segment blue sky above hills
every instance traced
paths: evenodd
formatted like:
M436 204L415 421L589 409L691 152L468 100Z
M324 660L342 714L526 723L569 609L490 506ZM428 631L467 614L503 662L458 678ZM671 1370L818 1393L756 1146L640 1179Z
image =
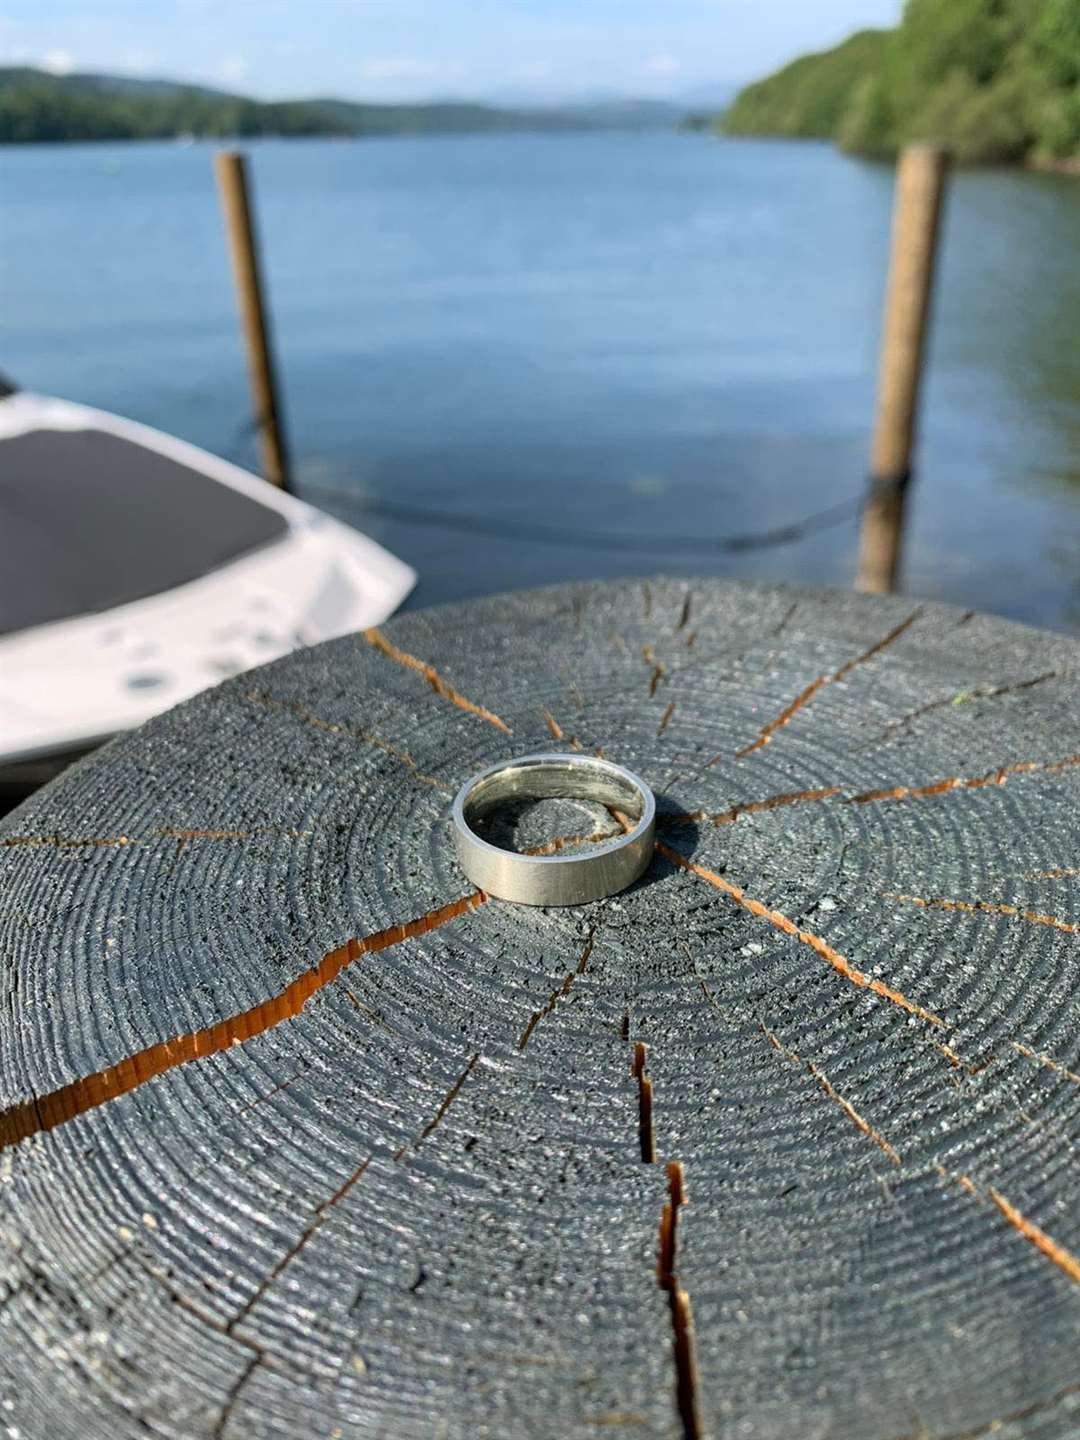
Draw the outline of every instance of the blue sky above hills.
M799 53L833 44L858 27L895 23L901 0L8 0L0 5L0 64L40 64L59 73L73 69L181 77L265 97L325 94L387 100L458 96L541 101L608 94L681 98L754 79Z

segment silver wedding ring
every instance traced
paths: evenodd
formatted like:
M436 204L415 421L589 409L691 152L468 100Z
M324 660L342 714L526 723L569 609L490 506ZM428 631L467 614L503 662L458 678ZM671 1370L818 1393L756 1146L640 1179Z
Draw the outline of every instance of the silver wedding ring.
M473 884L489 895L520 904L554 906L581 904L617 893L632 884L648 866L654 850L655 802L650 788L632 772L605 760L578 754L536 754L491 766L465 783L452 806L458 864ZM527 854L501 848L482 839L472 825L504 802L554 798L595 801L633 822L632 828L581 853Z

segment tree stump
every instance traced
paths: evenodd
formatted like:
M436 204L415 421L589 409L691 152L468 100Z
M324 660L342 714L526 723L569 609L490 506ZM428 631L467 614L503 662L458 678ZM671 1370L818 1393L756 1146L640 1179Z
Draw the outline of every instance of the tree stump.
M0 933L0 1434L20 1440L124 1440L128 1437L691 1437L1068 1437L1080 1431L1080 1207L1076 1204L1080 1118L1080 695L1077 642L937 605L825 592L658 580L551 589L435 610L300 653L206 692L81 763L3 822ZM461 781L501 757L563 747L602 751L647 778L658 796L660 846L653 866L630 892L576 910L524 910L470 892L451 859L449 804ZM525 814L511 830L553 846L552 815ZM570 838L606 821L564 804L555 820Z

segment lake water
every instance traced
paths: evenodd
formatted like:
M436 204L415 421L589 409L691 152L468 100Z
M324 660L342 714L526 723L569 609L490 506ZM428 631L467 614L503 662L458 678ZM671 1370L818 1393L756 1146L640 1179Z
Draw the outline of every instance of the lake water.
M554 580L666 570L848 584L855 570L854 519L783 547L732 554L707 550L709 538L768 529L856 498L864 485L893 175L822 146L655 133L333 142L263 142L250 146L299 492L381 539L422 573L414 605ZM1063 629L1080 626L1080 181L1025 173L959 174L950 193L905 576L905 589ZM0 149L0 366L21 384L139 418L255 467L245 375L208 145L131 144ZM374 514L364 498L524 527L512 540ZM530 535L534 523L571 535L573 544ZM592 532L617 537L610 548L589 543Z

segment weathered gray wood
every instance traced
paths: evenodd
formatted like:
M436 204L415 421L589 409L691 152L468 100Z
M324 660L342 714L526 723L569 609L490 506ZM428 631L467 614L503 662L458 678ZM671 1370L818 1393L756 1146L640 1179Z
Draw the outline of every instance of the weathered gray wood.
M693 1307L702 1433L762 1437L1070 1437L1080 1428L1080 1224L1075 1143L1080 1123L1080 910L1069 871L1080 867L1078 644L939 606L894 599L661 580L549 590L406 616L387 627L382 650L356 636L311 650L207 692L81 764L6 820L0 832L0 1177L0 1431L29 1440L169 1437L682 1435L671 1343L676 1291ZM570 743L572 736L643 773L661 798L665 855L632 892L581 910L532 912L489 902L352 959L290 1018L269 1013L335 947L419 918L467 894L447 845L450 792L496 757ZM669 1160L685 1167L673 1266L656 1268ZM645 1044L656 1163L643 1163L636 1044ZM438 666L440 692L389 647ZM733 806L784 799L726 821ZM974 907L919 906L900 894Z

